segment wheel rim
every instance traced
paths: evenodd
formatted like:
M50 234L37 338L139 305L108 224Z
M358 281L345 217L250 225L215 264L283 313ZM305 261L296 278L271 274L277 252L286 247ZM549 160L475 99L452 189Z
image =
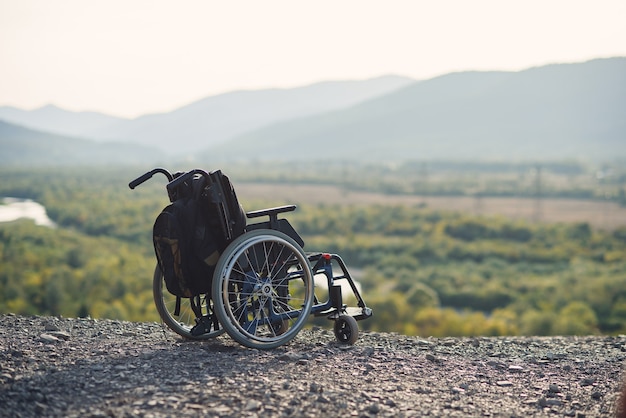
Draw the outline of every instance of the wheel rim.
M288 237L276 231L253 231L241 237L239 242L234 242L223 254L224 262L219 263L216 272L217 291L221 302L216 308L218 316L224 316L224 327L231 337L244 345L255 348L272 348L285 343L294 338L306 321L313 301L313 282L308 260L300 247Z

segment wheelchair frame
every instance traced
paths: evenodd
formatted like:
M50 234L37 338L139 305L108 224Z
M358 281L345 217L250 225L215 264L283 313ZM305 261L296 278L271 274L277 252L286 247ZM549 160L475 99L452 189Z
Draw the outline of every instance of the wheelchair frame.
M156 168L128 183L132 190L159 172L168 178L167 190L170 202L180 198L181 187L190 185L192 181L203 178L202 191L218 215L220 229L229 244L220 256L213 275L211 293L196 295L190 298L183 298L169 294L165 288L164 278L157 263L153 279L153 296L158 313L165 324L175 332L185 338L203 340L215 337L226 331L234 340L247 347L261 349L271 349L290 342L303 327L309 315L324 316L334 321L334 333L339 343L354 344L358 338L358 321L371 317L372 311L366 304L340 255L320 252L304 253L304 241L287 220L278 216L296 210L296 205L279 206L245 213L248 220L267 216L267 220L246 225L243 233L237 236L233 230L235 216L232 203L225 192L222 172L218 169L209 173L199 169L173 174L162 168ZM343 302L342 283L346 282L357 303L357 307L349 307ZM315 278L322 278L329 292L319 299L320 288L315 286Z

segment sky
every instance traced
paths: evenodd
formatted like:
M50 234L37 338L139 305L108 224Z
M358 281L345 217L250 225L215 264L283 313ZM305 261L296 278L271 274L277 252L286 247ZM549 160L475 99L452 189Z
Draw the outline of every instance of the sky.
M51 104L73 111L95 111L126 118L169 111L209 96L237 90L297 87L328 80L360 80L391 74L423 80L451 72L471 70L499 70L514 71L554 63L584 62L591 59L626 55L626 0L376 0L266 0L260 1L214 0L0 0L0 106L13 106L28 110Z

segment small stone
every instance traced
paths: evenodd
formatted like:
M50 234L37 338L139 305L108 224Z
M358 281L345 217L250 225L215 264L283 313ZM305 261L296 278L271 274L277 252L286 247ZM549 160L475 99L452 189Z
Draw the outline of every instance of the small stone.
M512 372L522 372L524 370L522 366L516 365L510 365L508 368L509 371Z
M225 405L217 405L211 408L211 412L217 415L226 415L231 413L233 409Z
M44 333L40 335L40 337L41 341L45 343L54 343L60 341L58 338L52 335L45 333Z
M598 391L594 391L591 395L592 399L598 400L602 398L604 396Z
M300 358L301 357L296 354L292 353L285 353L278 357L278 360L289 362L294 362L299 360Z
M35 410L38 414L42 414L46 411L47 407L46 405L39 402L35 402Z
M72 336L68 333L64 331L53 331L48 333L51 335L61 340L65 340L66 341L70 339L71 337Z
M496 384L501 387L509 387L513 385L513 383L505 380L506 381L497 381Z
M379 404L375 403L373 404L372 404L368 407L368 411L375 414L379 413L381 409Z
M498 361L493 360L489 360L487 364L493 368L502 369L506 368L506 365Z
M51 322L47 322L44 326L44 330L47 331L60 331L60 329L58 326Z
M560 393L561 391L561 390L558 385L554 384L550 384L549 387L549 392L554 393Z
M249 400L246 405L245 407L245 411L253 411L258 410L261 406L261 402L260 402L256 400Z
M363 355L367 357L369 357L373 355L374 353L374 349L372 347L368 347L363 350Z
M436 363L440 361L436 356L430 353L427 353L425 356L426 359L432 362L436 362Z

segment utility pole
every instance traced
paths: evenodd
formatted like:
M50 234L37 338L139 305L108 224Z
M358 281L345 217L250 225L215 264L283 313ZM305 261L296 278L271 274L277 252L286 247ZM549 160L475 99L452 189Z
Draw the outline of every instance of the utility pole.
M536 223L537 222L541 221L542 217L542 186L541 181L542 183L541 174L542 168L540 165L536 165L535 188L535 201L533 219Z

